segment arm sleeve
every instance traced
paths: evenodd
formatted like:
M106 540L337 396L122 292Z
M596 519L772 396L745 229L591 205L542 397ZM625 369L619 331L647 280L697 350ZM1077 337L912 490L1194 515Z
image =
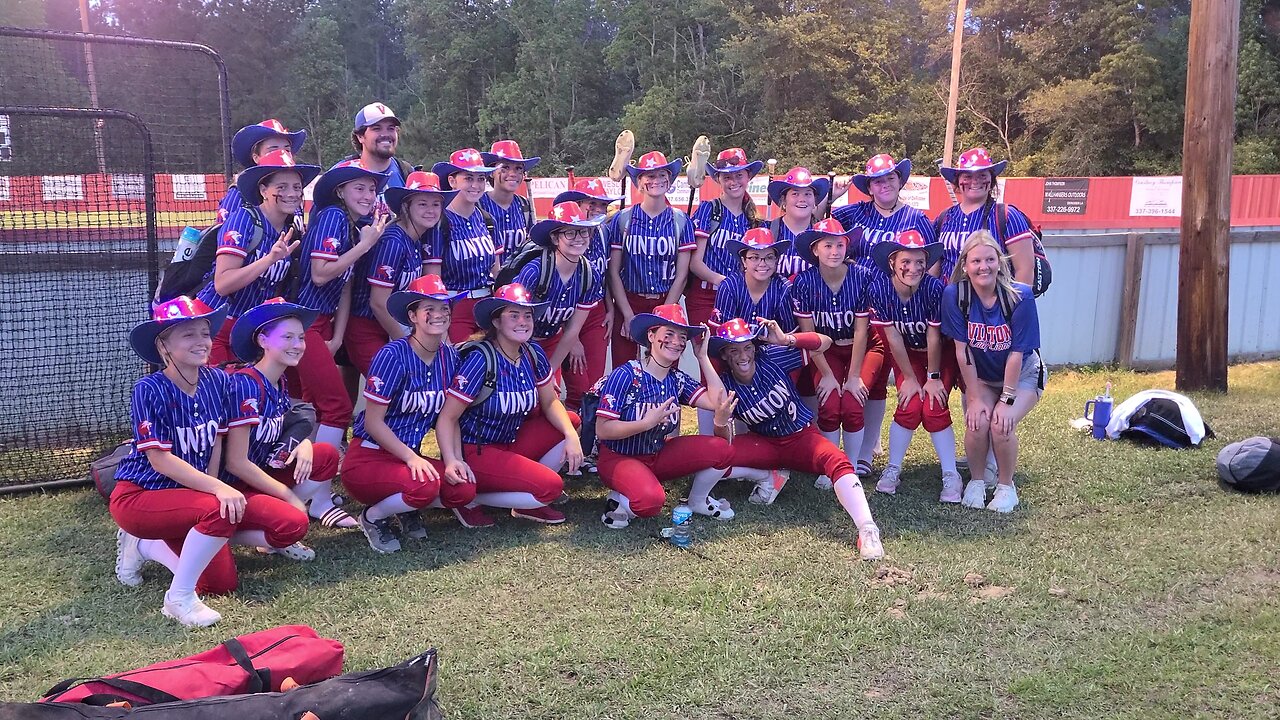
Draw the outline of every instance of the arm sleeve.
M339 212L322 212L313 224L309 227L304 239L303 256L335 262L347 248L347 235L348 225L344 213Z
M380 238L371 254L365 257L371 259L365 273L366 278L370 285L394 289L397 285L406 253L401 236L387 233Z
M1029 219L1020 210L1010 205L1006 205L1007 213L1007 221L1005 227L1005 248L1015 243L1034 238Z
M912 227L918 231L924 238L926 243L932 243L938 240L933 222L923 212L919 212L914 216Z
M390 405L402 388L405 374L403 364L398 360L394 345L387 344L379 350L371 364L362 394L366 401L382 405Z
M527 345L531 352L534 367L532 368L536 386L541 387L546 385L552 382L554 375L547 356L545 352L541 346L535 342L530 341Z
M537 290L537 283L541 273L542 263L541 258L535 258L526 264L520 269L513 281L521 284L532 293ZM542 297L535 298L540 301L544 301L548 298Z
M248 254L248 246L253 236L256 224L251 211L244 208L237 208L229 216L222 226L221 233L217 244L216 255L230 255L241 258L246 258Z
M676 229L676 241L678 252L689 252L695 250L697 246L696 238L692 221L686 216L684 225L681 227L680 223L675 221L675 213L684 213L673 208L673 224Z
M485 369L484 355L478 349L469 353L460 363L456 373L448 390L449 395L469 404L474 398L474 393L478 392L484 381Z
M704 238L710 236L706 229L710 221L712 205L714 201L700 203L691 217L690 222L695 238Z
M164 401L145 377L134 386L131 401L131 417L133 424L135 445L139 452L151 449L158 449L168 451L172 449L172 430L164 414Z
M600 390L600 403L597 411L597 415L611 419L620 419L624 410L622 403L627 395L627 391L634 379L634 374L628 363L613 369L607 377Z
M688 374L683 371L677 369L673 369L678 385L678 402L683 405L692 406L707 391L706 387L702 385Z
M1040 338L1038 316L1035 300L1029 286L1017 284L1021 298L1020 302L1014 307L1009 323L1012 336L1011 341L1011 350L1026 353L1040 348Z
M810 280L810 274L807 270L798 275L791 293L793 314L798 318L812 318L815 311L812 287Z
M261 423L261 406L265 400L262 396L261 389L253 377L245 373L235 373L230 376L229 383L229 397L227 421L227 427L253 426Z
M621 227L621 221L624 215L631 216L632 213L625 212L625 210L615 214L603 228L603 235L608 247L612 250L623 248L623 243Z

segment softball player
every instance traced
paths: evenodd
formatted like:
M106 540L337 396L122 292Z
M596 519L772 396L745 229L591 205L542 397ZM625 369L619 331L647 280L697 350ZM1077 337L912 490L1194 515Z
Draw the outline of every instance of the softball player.
M1009 161L994 162L985 148L973 148L961 154L955 167L944 167L939 170L945 179L959 189L959 204L943 211L936 222L938 226L937 238L944 246L941 269L941 278L946 282L953 276L962 245L975 230L984 229L992 234L1002 252L1009 256L1015 281L1030 285L1034 279L1034 254L1044 252L1032 231L1029 219L1015 207L1006 204L1007 216L1002 236L995 206L999 192L997 178Z
M260 156L259 163L241 172L236 181L246 204L233 210L222 226L213 268L196 297L211 307L227 305L229 322L224 323L214 340L211 363L217 365L231 360L230 336L236 320L242 313L272 297L282 294L292 261L291 256L300 243L292 218L302 210L303 188L321 171L318 166L296 164L289 150L279 150Z
M914 228L898 233L896 240L879 242L872 249L873 261L878 267L867 293L873 315L872 324L882 332L888 351L888 361L893 370L898 393L898 406L889 429L888 461L876 485L878 492L896 494L902 464L915 429L922 425L929 434L942 468L941 503L960 503L963 485L956 467L955 437L947 404L949 392L954 380L942 362L944 344L940 329L943 282L926 272L941 257L942 245L936 242L927 242L924 235Z
M440 262L439 267L429 259L426 272L439 274L447 287L466 293L454 303L454 315L450 328L450 339L454 344L463 342L479 329L474 320L474 307L479 300L492 294L493 278L498 270L501 253L478 205L485 194L486 178L495 171L482 163L481 154L472 148L467 148L453 152L449 161L436 163L432 168L436 175L446 179L447 185L458 193L445 209L444 220L449 229L440 235L440 244L432 259Z
M760 160L748 162L745 150L731 147L719 153L714 163L706 163L707 174L720 186L721 196L714 201L699 204L691 219L697 244L690 261L691 278L685 296L685 305L693 325L707 324L715 309L716 289L728 276L741 274L741 262L729 248L730 241L740 240L748 230L760 225L758 211L747 190L751 181L764 166Z
M366 409L356 418L353 441L343 463L343 483L348 492L367 507L360 517L360 524L373 550L384 553L397 552L401 546L393 523L399 526L399 535L419 539L427 537L417 511L428 506L458 508L473 502L477 485L466 474L448 473L442 461L421 455L422 439L435 425L445 402L446 389L458 366L458 351L446 342L451 315L450 303L459 295L448 291L437 275L426 275L411 282L406 289L391 293L387 310L396 322L412 328L409 336L393 340L378 351L366 379L364 394Z
M814 177L805 167L792 167L783 178L769 181L768 188L769 200L779 207L783 214L769 225L776 241L795 241L798 235L811 227L817 218L818 209L830 195L830 179L823 177ZM790 251L779 258L778 275L791 279L809 266L798 254L798 246L793 246Z
M849 232L836 219L825 219L798 236L799 253L809 268L796 277L793 289L798 325L805 332L819 332L833 339L833 347L813 357L811 376L818 397L817 426L833 444L839 446L842 438L846 456L857 465L857 472L861 477L870 471L869 463L859 463L859 453L863 447L864 409L868 394L868 383L880 369L868 355L869 315L866 293L871 280L871 274L859 266L846 263ZM824 489L830 487L830 476L821 476L815 484Z
M287 548L307 533L307 514L291 504L270 495L236 489L218 478L222 439L230 419L230 379L224 371L206 366L212 345L212 336L226 317L226 306L213 310L201 301L182 296L155 306L151 317L130 332L130 344L143 360L164 368L139 380L132 392L131 418L134 430L134 450L119 463L109 509L118 526L116 574L121 583L135 587L142 582L142 567L148 559L164 565L174 573L161 611L186 626L209 626L221 619L220 614L203 603L196 593L197 582L230 540L242 544ZM205 579L223 587L235 587L234 568L227 554L220 566L230 577ZM180 551L175 553L165 541L181 541Z
M390 216L380 212L369 221L388 176L366 169L358 159L339 163L321 175L314 188L311 222L303 241L298 304L316 310L318 315L307 331L305 352L297 368L303 398L315 406L318 418L317 441L340 447L351 419L353 404L346 391L334 357L341 345L350 311L352 287L349 283L355 263L374 248L389 223ZM346 518L342 527L354 527L354 519ZM315 506L312 502L312 514L329 510Z
M726 277L717 289L713 319L717 324L733 318L765 318L778 322L784 332L793 332L797 329L792 294L792 283L780 275L777 270L780 258L791 251L792 241L775 241L767 227L747 230L742 239L729 241L729 251L736 256L742 270ZM771 353L782 348L770 348L765 351Z
M233 350L240 360L250 365L232 374L224 479L242 489L245 484L252 490L275 497L305 512L307 501L319 496L329 497L333 494L332 483L338 472L339 452L333 445L303 440L282 459L275 457L287 414L293 405L284 380L285 369L298 365L304 350L306 329L313 321L316 313L304 307L275 298L246 312L237 324L231 338ZM296 560L313 560L315 551L299 542L284 548L261 547Z
M528 235L533 214L530 199L518 196L517 191L526 178L526 173L540 162L540 157L524 158L518 144L512 140L501 140L492 144L490 152L479 153L486 166L493 168L493 173L488 177L493 187L481 197L479 204L494 220L494 245L507 258L523 245Z
M433 260L438 244L441 217L444 209L457 193L441 190L439 178L432 172L416 171L409 175L404 187L390 187L385 190L385 200L396 219L379 238L374 249L361 258L355 267L352 295L352 309L343 342L348 357L366 378L374 356L388 341L404 337L406 332L399 321L390 314L386 301L393 292L403 290L423 274L424 265Z
M695 339L707 329L690 325L681 306L667 303L630 319L629 336L643 340L648 350L643 359L618 364L601 384L596 432L600 442L598 469L602 482L611 489L602 521L607 528L626 528L633 518L657 516L666 501L662 483L693 473L695 486L721 479L731 466L733 450L724 438L698 435L667 438L677 426L680 404L720 412L717 423L729 422L727 405L722 402L722 389L706 355L705 339L697 351L704 376L714 386L711 392L677 367L691 336ZM694 511L723 519L734 517L728 502L708 498Z
M994 497L985 508L999 512L1011 512L1019 503L1013 476L1016 467L1018 447L1017 425L1040 400L1046 375L1038 350L1040 343L1038 316L1031 287L1013 280L1009 261L990 232L979 230L962 244L954 273L942 296L942 332L955 341L957 361L965 381L967 402L964 414L966 423L965 448L969 458L986 458L989 443L994 445L999 475ZM985 473L973 473L960 502L967 507L982 508L985 502ZM961 298L967 298L967 315L961 308Z
M566 393L565 405L575 411L580 409L583 395L604 373L614 317L613 297L608 290L608 267L610 251L600 225L593 232L585 258L591 267L596 278L600 278L602 298L589 313L579 334L579 342L570 346L568 353L568 371L565 375ZM620 196L606 195L603 182L597 178L583 178L576 181L573 189L559 194L554 198L554 206L566 202L577 202L583 217L604 220L610 204L622 200Z
M231 141L231 147L233 158L245 168L256 166L262 157L274 152L287 149L295 156L304 145L307 135L305 130L290 132L279 120L269 119L257 124L245 126L236 132ZM224 223L233 212L243 206L245 196L234 183L219 204L217 212L217 222Z
M474 305L475 321L485 332L483 341L490 349L476 348L464 352L436 428L447 474L474 479L477 491L474 503L454 510L455 515L466 528L491 526L494 522L480 506L510 508L512 516L549 524L563 523L565 515L547 505L559 498L564 488L558 469L567 462L569 471L575 471L584 459L576 427L579 418L565 410L554 387L552 370L541 347L532 341L536 319L549 304L535 301L524 286L513 282ZM492 357L495 367L489 368L487 356Z
M658 306L678 304L687 282L689 262L697 243L687 217L680 210L670 207L665 195L673 179L680 171L683 163L679 159L669 162L661 152L653 151L643 155L635 166L627 166L626 171L643 196L641 203L614 215L604 231L610 244L609 287L620 315L619 322L615 323L612 344L612 363L618 366L636 357L637 339L629 336L631 321L637 314L648 313Z
M835 478L834 489L839 502L854 521L858 531L858 550L864 560L878 560L885 554L860 481L849 459L812 427L813 414L802 402L789 375L803 365L810 352L820 353L831 346L830 338L813 332L785 333L776 321L760 318L761 324L754 328L741 318L733 318L721 325L710 341L710 353L722 360L725 369L720 376L735 418L745 424L750 432L734 437L728 422L717 422L717 433L732 441L734 466L767 470L796 470ZM786 476L772 477L759 477L751 498L757 504L771 504L781 489ZM696 481L690 504L695 510L712 487L701 488ZM802 352L776 353L759 352L761 345L794 349Z

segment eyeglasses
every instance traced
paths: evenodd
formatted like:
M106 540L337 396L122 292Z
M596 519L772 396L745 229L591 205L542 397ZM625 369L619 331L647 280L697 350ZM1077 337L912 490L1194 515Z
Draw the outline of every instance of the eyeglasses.
M748 255L744 256L744 261L748 263L757 264L767 264L776 263L779 257L775 254L762 255Z
M562 229L555 231L554 235L567 239L589 238L592 233L592 229L586 229L580 228L578 229Z

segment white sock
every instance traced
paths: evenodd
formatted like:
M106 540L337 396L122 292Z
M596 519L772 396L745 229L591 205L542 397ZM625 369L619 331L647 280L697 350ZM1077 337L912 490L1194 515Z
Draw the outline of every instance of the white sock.
M735 466L726 471L724 477L727 478L757 482L768 480L772 477L770 469L741 467Z
M834 484L835 493L841 505L851 517L858 528L862 529L868 525L875 525L861 483L855 474L846 474L837 479Z
M564 464L564 460L566 448L566 441L562 440L553 447L539 459L539 463L558 473Z
M305 503L312 501L322 493L327 496L332 494L331 485L331 481L322 482L308 479L296 483L293 489L294 494Z
M498 507L514 509L532 509L544 507L544 503L539 502L530 492L490 492L488 493L477 493L475 504L493 507Z
M706 436L711 436L715 434L714 427L714 412L707 409L697 408L698 434Z
M315 441L327 443L337 448L341 448L345 439L346 431L346 427L339 427L320 424L317 429Z
M895 465L901 467L913 436L914 431L895 422L891 422L889 429L889 449L888 464Z
M171 573L176 571L178 564L178 555L174 553L165 541L152 539L141 539L138 546L139 552L144 559L159 563L169 569Z
M859 458L859 453L864 444L864 437L866 434L866 428L862 430L852 432L846 431L843 432L843 447L847 458L856 465ZM870 455L867 456L869 461Z
M365 512L367 519L371 521L380 520L397 514L415 511L416 509L406 503L402 493L396 493L367 508Z
M954 429L950 425L943 430L929 434L938 457L943 473L957 473L956 445Z
M227 542L227 538L206 535L193 528L189 531L184 540L181 552L178 558L169 590L177 594L194 594L197 581L212 560Z
M266 537L265 531L259 530L237 530L230 539L230 542L237 545L256 547L272 547L269 543Z
M856 458L868 463L872 460L875 448L880 440L881 430L887 404L887 400L868 400L863 407L864 421L864 433L861 446Z
M306 481L308 485L306 492L311 493L308 511L311 517L319 519L334 506L332 499L332 480L327 481Z
M719 481L725 477L724 469L709 468L694 473L688 500L691 505L705 505L709 495Z

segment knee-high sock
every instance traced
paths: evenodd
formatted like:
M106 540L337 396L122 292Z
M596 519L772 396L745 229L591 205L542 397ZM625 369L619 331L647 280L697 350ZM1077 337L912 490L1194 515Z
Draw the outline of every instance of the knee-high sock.
M726 470L714 468L710 468L696 472L693 476L692 483L688 499L691 504L702 505L706 503L708 496L717 483L725 477Z
M772 471L768 469L742 467L734 466L724 473L725 478L758 482L770 479Z
M698 434L708 436L714 435L714 411L698 408L697 410L698 430Z
M848 456L869 463L873 458L874 450L880 439L882 425L886 409L887 400L868 400L865 404L863 409L865 422L861 447L856 456Z
M225 538L206 535L192 528L188 533L183 543L169 591L183 594L194 593L196 584L200 576L214 557L229 540Z
M367 508L365 512L367 519L371 521L377 521L397 514L416 511L416 509L406 503L402 493L395 493Z
M914 431L891 421L889 432L889 449L888 464L901 467L910 444Z
M175 572L178 565L178 557L163 540L143 539L139 543L139 552L145 559L159 563L169 569L171 573Z
M564 464L566 448L566 441L562 440L553 447L539 459L539 463L558 473Z
M937 454L943 473L957 473L956 444L954 429L949 426L943 430L929 434Z
M533 509L545 506L540 502L529 492L490 492L488 493L477 493L474 504L514 509Z
M320 424L317 428L315 440L318 442L324 442L334 446L334 447L341 448L345 439L346 428Z
M311 517L319 519L334 506L332 499L333 494L332 485L332 480L326 481L309 481L299 484L300 488L304 483L307 487L303 491L309 493L308 512Z
M298 482L293 488L294 494L305 503L310 502L321 494L329 497L332 493L332 485L331 481L326 481L322 482L308 479Z
M859 454L865 442L864 440L867 433L867 428L863 428L865 429L852 432L846 431L842 432L843 438L843 447L847 458L856 464L860 458ZM868 455L868 463L870 456Z
M834 487L837 498L842 506L851 517L859 530L874 522L861 483L855 474L847 474L835 480Z
M264 531L260 530L237 530L230 539L231 544L255 547L271 547L268 542Z

